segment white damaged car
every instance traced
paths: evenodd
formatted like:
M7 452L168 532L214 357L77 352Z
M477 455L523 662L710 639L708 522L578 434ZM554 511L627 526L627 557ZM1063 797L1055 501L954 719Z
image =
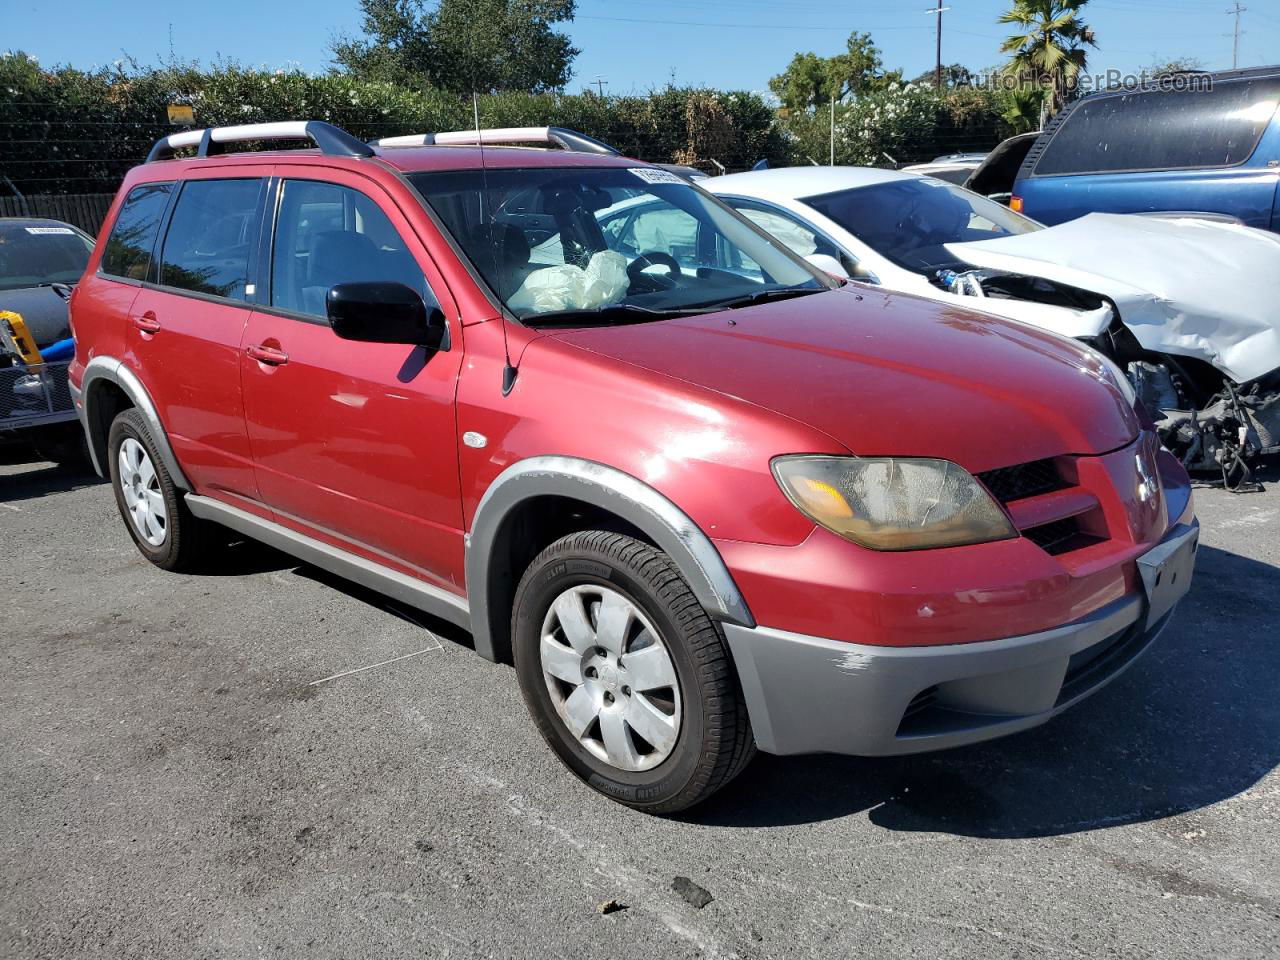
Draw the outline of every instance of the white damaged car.
M1221 470L1227 487L1254 487L1247 461L1280 446L1280 235L1235 224L1190 218L1097 214L1048 228L991 200L941 180L898 171L850 167L796 167L709 178L699 183L797 252L834 273L1025 322L1090 344L1124 368L1167 443L1194 470Z

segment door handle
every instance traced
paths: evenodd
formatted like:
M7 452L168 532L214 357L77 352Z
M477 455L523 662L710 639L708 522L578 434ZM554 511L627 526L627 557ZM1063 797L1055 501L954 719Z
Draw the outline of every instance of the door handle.
M132 322L135 327L144 333L155 334L161 330L161 325L153 311L148 311L141 315L134 317Z
M263 345L253 345L246 348L247 355L258 362L273 366L283 365L288 362L288 355L281 350Z

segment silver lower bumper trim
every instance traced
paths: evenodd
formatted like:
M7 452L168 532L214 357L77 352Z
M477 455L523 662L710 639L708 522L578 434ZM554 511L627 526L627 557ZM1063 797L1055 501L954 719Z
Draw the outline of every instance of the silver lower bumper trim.
M1145 592L1130 594L1080 620L1035 634L991 641L940 646L890 647L851 644L763 627L723 626L733 655L759 749L776 754L827 752L868 756L919 753L988 740L1037 726L1098 690L1122 673L1159 635L1191 578L1187 569L1173 602L1149 603ZM1154 551L1196 539L1198 524L1180 525ZM1146 615L1153 606L1161 608L1151 624Z

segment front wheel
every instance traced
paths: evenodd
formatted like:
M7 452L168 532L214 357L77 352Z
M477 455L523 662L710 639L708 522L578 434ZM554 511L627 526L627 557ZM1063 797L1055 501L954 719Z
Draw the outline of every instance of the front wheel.
M528 708L542 735L565 764L595 789L629 806L655 813L674 813L704 800L739 773L754 754L754 742L733 666L721 631L707 615L669 558L653 547L623 534L589 531L569 535L544 550L527 569L518 587L513 614L513 645L518 679Z

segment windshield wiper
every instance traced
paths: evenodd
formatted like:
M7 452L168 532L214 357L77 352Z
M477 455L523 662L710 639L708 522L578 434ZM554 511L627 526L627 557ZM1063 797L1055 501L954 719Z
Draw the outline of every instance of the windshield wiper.
M706 312L706 308L685 308L653 309L630 304L615 304L589 309L572 309L531 315L522 318L522 322L530 326L586 326L598 324L614 324L641 323L692 315Z
M762 303L783 300L825 291L827 287L784 287L758 291L748 295L721 301L712 301L699 305L706 309L724 310L750 306Z

